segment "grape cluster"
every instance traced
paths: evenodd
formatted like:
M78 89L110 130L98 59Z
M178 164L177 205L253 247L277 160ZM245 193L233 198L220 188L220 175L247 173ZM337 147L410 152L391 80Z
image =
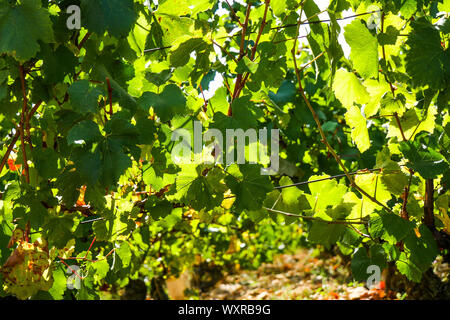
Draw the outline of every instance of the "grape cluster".
M35 294L40 290L47 291L53 286L53 280L51 266L51 260L49 256L47 242L40 238L33 243L29 243L23 239L23 230L16 229L10 241L19 243L1 269L3 277L3 289L20 299L26 299Z

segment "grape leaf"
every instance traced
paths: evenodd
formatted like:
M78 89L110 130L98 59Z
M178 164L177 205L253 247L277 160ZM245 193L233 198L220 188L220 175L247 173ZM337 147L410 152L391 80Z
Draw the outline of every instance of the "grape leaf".
M176 192L173 197L168 198L181 201L181 202L189 205L193 208L197 210L205 209L210 210L219 205L223 199L223 194L227 187L220 181L225 177L219 168L214 168L210 170L202 166L192 165L181 165L181 172L177 173L176 182Z
M401 142L399 148L400 150L408 161L407 166L420 174L423 178L428 179L433 179L449 170L449 165L441 154L430 148L417 142Z
M82 22L88 30L102 35L106 30L111 35L116 37L125 36L130 32L137 18L134 8L134 4L133 0L101 0L95 1L85 0L81 0L81 12L83 12L83 17Z
M378 266L382 271L386 266L386 258L384 250L381 245L376 244L370 247L369 254L366 249L362 247L358 248L352 259L351 264L352 275L356 281L366 282L371 274L367 270L369 266L373 265Z
M53 34L52 23L48 11L42 7L40 0L23 0L19 4L14 6L1 4L0 9L0 53L7 53L13 56L20 61L25 61L35 56L40 48L38 41L42 41L46 43L52 42L54 38Z
M350 58L356 71L364 78L377 77L378 73L378 41L369 31L365 25L359 20L354 20L353 22L344 27L344 38L351 48Z
M86 143L86 144L98 141L102 138L98 125L94 122L90 120L85 120L78 123L70 129L68 133L66 138L69 145L81 143Z
M153 107L156 114L160 117L161 121L165 122L171 119L175 115L181 115L185 113L186 109L186 99L178 86L174 84L166 85L160 95L152 92L144 92L138 102L142 109L147 110L151 107Z
M428 85L435 88L445 88L445 83L450 77L450 55L449 50L444 50L441 44L441 39L438 30L423 17L412 23L413 31L409 36L407 43L411 49L406 52L406 69L412 79L414 86L423 86Z
M414 223L408 221L393 213L380 212L372 215L369 224L369 231L372 237L379 237L384 240L389 241L392 245L402 240L411 233L414 227Z
M103 93L100 89L96 87L91 87L88 80L78 80L69 87L68 92L70 97L70 101L72 105L77 111L84 112L96 112L98 105L98 97Z
M228 175L224 178L227 185L236 196L236 200L233 205L239 212L245 209L252 210L260 209L267 193L271 191L273 187L268 177L260 174L260 165L248 164L239 165L232 164L227 171Z
M339 69L336 73L333 83L332 87L334 92L336 96L345 107L349 107L353 105L353 103L364 104L368 101L369 97L367 90L365 88L354 74L349 72L344 69Z
M358 148L361 153L365 152L366 150L370 148L370 140L368 131L367 126L367 122L361 113L360 109L356 106L351 106L347 111L345 118L347 123L351 129L351 135L352 139L356 144Z
M317 243L325 245L328 248L335 243L340 240L346 231L346 227L340 224L330 224L323 222L314 222L308 234L308 240Z
M40 176L45 179L49 179L57 176L59 171L58 168L58 156L56 152L52 149L48 148L35 147L32 151L32 156L34 164Z

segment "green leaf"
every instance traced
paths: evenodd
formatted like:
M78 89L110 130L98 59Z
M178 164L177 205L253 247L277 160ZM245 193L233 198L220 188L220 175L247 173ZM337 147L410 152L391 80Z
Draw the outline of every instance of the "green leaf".
M168 216L167 215L163 221L163 226L169 230L170 230L176 225L180 222L182 221L182 208L174 208Z
M6 202L8 202L16 199L20 197L21 195L21 189L18 181L12 181L5 186L5 192L2 197L2 200Z
M161 190L162 188L175 182L176 172L174 165L171 160L170 154L166 152L160 148L154 148L151 153L153 157L153 162L143 165L143 180L146 184L150 186L155 190Z
M250 210L256 210L261 208L267 193L271 191L273 187L268 177L269 176L261 175L260 170L261 166L259 165L248 164L238 165L232 164L227 171L228 175L224 178L227 185L236 196L236 200L233 205L239 212L245 209Z
M431 133L434 131L436 123L435 119L436 119L437 110L434 106L430 106L428 109L425 117L418 115L416 109L410 109L403 114L400 118L400 124L406 139L413 140L416 135L421 132L424 131ZM392 137L396 137L400 141L404 140L399 127L399 126L395 118L392 118L389 124L388 138Z
M417 236L415 232L410 232L408 236L404 239L404 243L406 248L409 252L409 258L423 273L429 268L439 252L437 246L436 242L433 235L426 225L420 225L419 230L420 237Z
M67 287L67 279L64 271L60 268L57 269L52 272L53 278L53 283L52 287L49 291L50 295L52 296L54 300L62 300L63 298L64 292L66 291Z
M441 44L441 40L439 32L435 27L424 18L422 18L412 23L413 30L409 35L407 43L411 49L406 51L406 70L410 75L415 86L423 86L428 85L433 88L444 88L450 76L449 72L450 58L449 50L444 50Z
M96 87L91 87L88 80L78 80L71 85L68 90L70 101L75 110L83 113L85 112L89 112L96 113L98 106L98 97L103 93L100 89Z
M441 154L430 148L418 142L411 142L401 142L399 146L400 150L408 161L407 166L420 174L423 178L428 179L433 179L449 170L449 165Z
M224 177L223 172L218 168L208 169L203 166L191 165L185 165L181 166L182 171L177 174L176 181L176 193L172 198L182 202L197 210L205 209L210 210L217 206L219 206L223 199L223 194L227 188L221 181Z
M67 142L69 145L83 143L87 144L98 141L102 138L99 128L97 124L91 120L85 120L78 123L70 129L67 135Z
M350 126L351 130L351 135L352 139L356 144L358 148L361 153L365 152L366 150L370 148L370 140L367 127L367 122L361 113L360 109L356 106L351 106L347 111L345 115L346 123Z
M53 178L57 176L59 172L58 167L58 154L54 150L49 148L35 147L32 151L32 158L35 166L40 176L44 179L48 179Z
M53 41L53 32L52 25L48 11L42 7L40 0L23 0L19 4L14 6L2 4L0 8L0 53L6 53L13 56L20 61L25 61L34 57L40 48L38 41L48 43Z
M400 9L400 11L403 17L407 20L409 20L413 14L417 11L418 7L417 4L417 0L408 0L404 1Z
M390 160L386 162L380 167L384 169L381 173L381 179L382 183L386 186L387 190L394 195L399 196L404 192L404 188L408 185L408 177L401 171L400 166L395 162Z
M421 279L422 275L422 271L413 263L408 259L406 253L401 251L399 259L396 262L396 266L399 272L404 275L410 280L419 283Z
M388 241L389 243L394 244L404 239L407 235L411 233L414 227L414 223L406 220L395 214L390 213L380 212L372 215L369 224L369 231L372 237L379 237L384 240Z
M91 268L94 270L94 274L93 275L97 281L101 281L100 280L105 278L110 268L108 261L106 259L97 261L96 262L91 264Z
M25 205L29 205L29 212L30 226L34 229L39 229L44 223L48 216L48 211L42 204L38 199L33 199Z
M226 129L232 129L234 130L239 129L246 130L251 128L256 129L257 125L257 120L261 115L261 109L256 108L251 101L251 95L246 95L234 100L231 105L232 109L232 115L233 116L229 117L221 112L216 112L213 118L213 122L209 127L219 129L222 133L224 138L226 135Z
M73 238L72 229L74 222L70 217L66 216L67 217L55 217L50 219L43 227L46 233L47 238L50 246L54 245L59 249L63 249L69 240Z
M190 14L190 10L191 11L189 7L190 3L188 1L184 0L164 0L159 3L157 13L160 14L166 14L176 16L180 16Z
M169 68L158 73L147 73L145 76L145 77L149 82L153 83L159 87L160 86L166 83L172 76L172 72Z
M271 7L273 11L274 15L279 17L284 13L286 13L286 9L287 5L286 0L272 0L270 3Z
M128 267L131 261L132 254L131 249L128 243L126 242L122 242L121 244L120 242L120 246L117 250L116 248L116 253L120 259L124 268Z
M308 240L317 243L322 244L329 248L333 244L340 240L346 231L346 227L341 224L330 224L323 222L314 222L308 234Z
M165 217L170 214L170 213L173 208L173 206L169 201L165 200L160 201L152 197L147 201L145 205L145 209L149 212L152 218L157 221L158 220Z
M437 3L437 7L439 11L448 12L450 12L450 1L448 0L442 0Z
M283 81L282 85L278 88L277 93L275 94L271 91L269 91L268 95L272 101L280 107L281 107L287 103L292 101L295 97L296 92L296 88L294 84L290 81Z
M367 91L370 96L370 98L364 108L364 113L366 117L370 117L374 115L379 111L382 99L384 95L390 91L390 87L388 83L387 83L381 76L379 80L375 80L371 79L364 81L364 85Z
M381 33L377 36L379 44L382 46L385 45L395 45L397 41L397 37L398 37L400 33L396 28L392 26L388 26L385 32L386 33Z
M74 152L73 158L72 158L75 163L77 171L80 177L85 185L89 186L89 191L94 187L96 187L102 170L101 156L99 152L95 152L93 153L83 149L78 151L79 152Z
M343 197L347 191L347 187L343 184L340 184L336 181L331 179L330 180L318 181L319 182L310 183L308 186L311 192L311 196L308 196L309 203L311 207L317 215L323 218L327 218L326 214L327 208L339 205L342 201ZM328 175L318 176L313 175L308 179L311 181L317 180L329 177Z
M353 256L351 264L352 275L356 281L366 282L368 278L371 274L367 272L368 267L372 265L378 266L382 271L386 266L386 258L384 250L381 245L376 244L370 247L369 254L365 248L360 247Z
M171 66L177 68L186 65L189 61L191 53L195 51L197 57L202 54L204 54L206 49L207 49L208 45L202 38L192 38L181 44L173 51L170 57Z
M102 167L101 182L103 186L108 187L114 186L117 182L126 169L132 165L132 162L128 155L123 152L123 147L121 143L116 139L111 138L107 138L99 144L96 150L102 154Z
M357 175L355 179L355 183L367 193L370 195L375 195L376 199L381 203L386 204L392 197L391 193L388 191L381 178L381 174L377 173L372 173L368 174ZM370 202L371 200L367 199L366 196L362 196L366 201Z
M96 239L100 241L104 241L108 240L109 232L108 225L107 227L107 222L103 220L99 220L101 221L96 221L92 224L92 228L94 232Z
M309 202L303 191L294 187L282 188L281 194L276 190L272 191L277 195L272 200L269 196L264 202L264 206L277 210L284 212L298 214L305 210L311 209ZM294 182L288 177L285 176L280 179L280 186L290 185ZM291 223L299 219L296 217L283 216L287 224Z
M370 32L361 20L354 20L353 22L347 25L344 29L344 34L346 41L351 48L350 58L356 71L364 78L377 77L378 73L378 41Z
M106 31L111 35L116 37L125 36L131 31L137 18L134 7L134 3L133 0L99 0L95 1L85 0L81 0L82 23L85 25L88 30L101 35Z
M71 171L73 168L73 166L68 166L58 177L56 183L58 190L58 195L62 196L63 202L66 206L70 206L74 204L79 197L79 193L78 189L84 182L80 177L77 171Z
M235 73L244 73L246 72L255 73L258 68L258 63L252 61L246 56L244 56L243 59L240 60L235 71L237 72Z
M186 111L186 99L178 86L174 84L170 84L165 86L161 94L157 94L152 92L144 92L138 102L142 109L147 110L151 107L153 107L156 113L160 118L162 122L166 122L170 120L175 115L183 115Z
M343 69L339 69L336 73L333 83L332 89L336 96L345 107L349 107L353 105L353 103L364 104L369 100L369 95L365 88L356 76L356 75Z
M381 99L380 104L381 106L381 110L380 114L386 115L390 115L392 114L397 113L402 116L405 110L405 104L406 100L404 96L402 94L398 94L394 97L389 91L388 93L384 95Z
M42 47L41 53L43 61L42 69L47 83L55 83L62 82L66 75L73 75L75 72L75 68L78 64L78 60L72 52L68 48L64 46L60 46L54 51L51 46L47 45Z

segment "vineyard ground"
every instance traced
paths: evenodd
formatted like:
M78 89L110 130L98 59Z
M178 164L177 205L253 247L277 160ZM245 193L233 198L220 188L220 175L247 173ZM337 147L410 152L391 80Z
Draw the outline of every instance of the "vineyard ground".
M200 294L200 299L211 299L228 300L232 299L243 300L281 300L383 300L401 299L405 297L400 293L385 292L385 286L382 280L377 288L369 290L362 284L353 282L349 270L349 265L338 256L316 257L313 249L302 249L294 254L284 254L277 256L273 263L264 264L255 271L243 270L236 273L227 275L211 289ZM450 273L449 265L438 260L433 265L435 273L446 282Z

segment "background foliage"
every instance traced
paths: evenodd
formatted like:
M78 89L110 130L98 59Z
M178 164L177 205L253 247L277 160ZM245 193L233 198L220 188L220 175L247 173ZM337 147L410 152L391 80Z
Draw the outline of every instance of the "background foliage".
M256 267L283 249L314 245L335 249L352 259L351 268L356 281L366 281L368 265L393 266L410 281L419 282L437 255L448 255L449 154L450 132L449 111L450 85L449 20L450 2L425 0L386 1L334 0L329 2L327 22L319 19L320 9L314 1L276 0L229 4L210 0L145 2L129 0L68 1L0 0L0 126L2 162L0 168L0 231L1 295L13 294L19 298L54 299L97 299L104 290L114 292L136 279L145 279L154 297L163 298L158 292L161 279L178 275L186 268L204 263L229 269ZM275 176L260 176L260 165L175 165L170 158L172 129L182 128L192 131L194 120L201 120L204 128L280 129L280 172ZM79 264L84 278L79 289L67 290L66 264ZM68 30L66 8L74 3L82 9L82 30ZM224 80L211 98L203 98L219 74ZM351 8L356 18L342 29L339 22ZM348 59L338 39L342 32L351 50Z

